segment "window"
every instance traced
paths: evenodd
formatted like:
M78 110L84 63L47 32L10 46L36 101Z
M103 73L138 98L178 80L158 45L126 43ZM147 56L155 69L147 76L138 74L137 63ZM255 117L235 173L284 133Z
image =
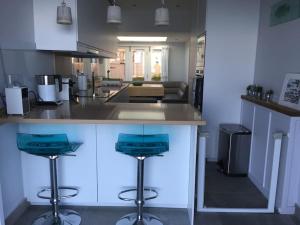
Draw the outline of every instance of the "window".
M161 81L162 69L162 49L160 48L155 48L157 49L152 49L151 54L151 80L154 81Z
M132 79L135 80L145 80L145 50L143 49L135 49L133 52L133 75Z
M118 49L117 56L118 57L114 59L110 59L109 62L110 78L115 79L120 79L125 80L125 49Z

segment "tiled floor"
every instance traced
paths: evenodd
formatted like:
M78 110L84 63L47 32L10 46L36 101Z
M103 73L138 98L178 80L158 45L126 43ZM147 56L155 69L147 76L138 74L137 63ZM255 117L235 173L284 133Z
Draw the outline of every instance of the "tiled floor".
M119 219L126 214L134 212L135 208L119 207L69 207L67 208L75 210L81 215L82 221L81 225L115 225L118 220ZM188 225L188 218L186 210L180 209L171 209L153 208L145 209L145 212L149 212L160 218L164 225ZM35 218L36 218L43 213L50 209L49 207L41 206L31 206L18 220L15 225L31 225Z
M200 213L196 215L196 221L195 225L300 225L300 221L297 220L294 216L274 214L243 214L223 213Z
M300 222L298 221L292 216L272 214L248 214L202 213L198 213L196 216L195 225L300 225ZM80 213L82 220L81 225L114 225L118 219L124 215L133 211L134 209L130 208L118 207L72 207L72 209ZM164 225L189 225L188 218L186 210L178 209L170 209L152 208L150 209L146 209L160 218ZM33 220L41 214L49 209L49 207L41 206L31 206L19 219L15 225L31 225Z
M228 208L266 208L268 201L264 196L256 187L250 180L248 177L233 177L227 176L217 170L217 164L210 162L206 164L205 189L205 207Z

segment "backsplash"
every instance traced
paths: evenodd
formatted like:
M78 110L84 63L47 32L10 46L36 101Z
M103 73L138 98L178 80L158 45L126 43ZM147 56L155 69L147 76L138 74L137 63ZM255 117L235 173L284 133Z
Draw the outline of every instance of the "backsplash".
M31 90L36 90L36 87L34 77L35 75L44 74L54 74L55 70L54 65L54 54L46 52L25 50L26 51L20 50L2 50L3 60L3 66L0 60L0 93L4 95L4 88L7 86L6 81L6 76L10 74L15 78L18 84L27 86ZM0 108L3 107L2 101L0 101Z

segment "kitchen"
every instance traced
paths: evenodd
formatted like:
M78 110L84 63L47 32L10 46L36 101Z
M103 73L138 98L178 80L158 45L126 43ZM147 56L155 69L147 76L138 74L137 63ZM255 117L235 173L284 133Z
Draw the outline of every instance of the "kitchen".
M93 224L92 213L80 211L80 206L101 206L103 215L99 222L104 221L108 224L115 224L124 214L132 212L135 208L126 209L119 206L135 206L117 200L118 193L124 186L136 186L135 163L127 156L116 154L115 147L119 133L145 134L169 134L170 152L166 152L163 158L155 157L146 161L145 180L147 185L159 186L159 197L146 203L152 213L161 218L165 224L177 224L171 219L175 214L186 218L184 224L194 224L194 204L192 200L195 194L193 182L197 182L196 177L196 148L197 126L204 126L207 120L207 126L202 129L200 149L207 149L207 159L215 160L218 139L218 127L220 123L241 123L245 126L256 120L247 120L253 107L240 98L249 84L258 83L275 91L275 101L279 96L283 74L292 71L299 71L298 66L291 60L282 64L292 69L283 69L277 64L281 74L269 84L264 78L263 73L271 73L262 64L269 49L265 43L270 38L266 28L268 8L272 1L254 1L250 3L231 1L227 4L216 1L190 1L164 2L170 11L170 22L168 26L154 26L155 9L161 7L162 2L151 3L146 1L142 4L133 1L119 2L122 12L122 23L119 25L107 23L107 7L111 4L106 1L66 1L67 6L71 8L73 18L71 25L57 25L57 8L62 1L2 1L5 6L1 10L1 38L1 90L8 86L10 74L13 82L21 84L38 93L35 75L51 74L73 75L78 77L76 63L83 65L82 73L88 74L89 87L93 87L93 72L98 74L97 80L106 82L110 59L116 57L118 48L146 48L144 61L150 48L169 45L168 78L167 82L184 82L189 86L187 96L191 104L193 100L192 85L196 70L197 40L206 30L205 77L203 100L203 116L190 105L164 103L162 96L134 96L129 101L142 103L130 103L122 97L117 98L118 93L93 100L93 90L90 98L74 93L76 104L53 106L35 106L24 118L12 116L1 120L1 140L7 148L1 152L1 182L5 224L15 224L18 216L28 209L29 202L34 205L48 205L49 201L39 200L35 194L43 185L49 185L49 168L45 159L19 152L16 145L16 133L66 133L72 142L79 141L83 143L75 157L60 157L58 166L59 180L62 185L75 185L80 187L79 195L62 203L79 208L83 224ZM168 41L161 43L148 42L139 44L131 42L117 42L116 36L168 36ZM284 213L293 214L297 200L296 184ZM285 32L293 33L300 20L296 20L274 28L286 28ZM195 224L206 224L210 215L202 212L195 214ZM49 208L30 206L35 218L28 218L28 224ZM291 187L280 180L280 195ZM179 185L174 185L170 172L178 175ZM116 214L110 222L106 213L115 210ZM220 73L228 77L221 82L216 82ZM107 101L100 109L94 101ZM282 170L281 180L289 174L288 170ZM102 55L96 62L90 58L96 54ZM125 78L121 89L131 85ZM277 200L276 209L286 205ZM144 70L151 74L151 62ZM129 169L126 174L120 173L124 167ZM216 15L229 19L220 21ZM241 111L241 102L247 110ZM204 133L208 131L210 136L206 139ZM296 58L298 53L294 53L292 60ZM288 158L297 157L289 153ZM85 170L81 168L91 162ZM269 137L268 142L273 143L273 139ZM258 46L265 49L262 53ZM130 54L125 60L131 60ZM286 197L277 197L285 201ZM34 99L32 91L29 96ZM248 12L241 15L241 11ZM144 18L140 22L137 18ZM242 114L248 110L249 114ZM221 44L226 41L226 46Z

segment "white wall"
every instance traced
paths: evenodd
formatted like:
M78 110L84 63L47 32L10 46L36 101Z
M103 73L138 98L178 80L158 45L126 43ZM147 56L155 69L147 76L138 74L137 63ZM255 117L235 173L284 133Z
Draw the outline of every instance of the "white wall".
M225 1L211 0L207 2L207 11L206 24L207 36L206 57L204 91L204 102L203 115L209 124L206 128L210 133L210 137L207 144L208 150L208 157L216 160L218 143L218 131L220 123L239 123L241 103L240 95L245 92L246 86L253 82L259 18L259 12L260 0L227 0Z
M269 88L273 89L275 93L275 101L279 98L285 74L289 72L296 72L300 73L300 65L299 61L300 57L300 47L299 43L300 35L300 19L295 20L287 23L271 27L269 26L270 20L270 8L273 3L277 2L277 0L262 0L261 9L261 17L257 50L255 77L254 81L268 89Z
M5 219L24 199L24 195L22 174L21 163L21 155L19 150L17 149L16 142L17 125L9 124L0 125L0 137L1 135L0 144L0 180L2 191L3 209Z
M9 50L2 50L3 55L4 69L3 71L3 65L0 65L0 79L1 83L0 84L0 92L4 93L4 88L6 87L6 83L2 81L5 81L5 76L8 74L12 75L22 85L28 86L30 90L35 90L36 88L34 77L35 75L48 74L54 74L54 58L53 54L44 52L33 51Z
M293 72L300 73L300 66L299 62L300 54L300 47L299 43L300 33L299 26L300 28L300 19L294 20L287 23L281 24L271 27L269 26L270 22L270 7L279 0L261 0L261 4L260 21L258 41L254 82L262 86L266 89L274 89L274 99L276 102L279 98L284 78L286 73ZM298 188L298 199L292 199L300 206L300 185ZM296 186L296 181L293 182Z
M186 69L187 64L186 59L186 52L185 43L170 43L169 46L169 81L182 81L187 82L188 80L188 75Z

